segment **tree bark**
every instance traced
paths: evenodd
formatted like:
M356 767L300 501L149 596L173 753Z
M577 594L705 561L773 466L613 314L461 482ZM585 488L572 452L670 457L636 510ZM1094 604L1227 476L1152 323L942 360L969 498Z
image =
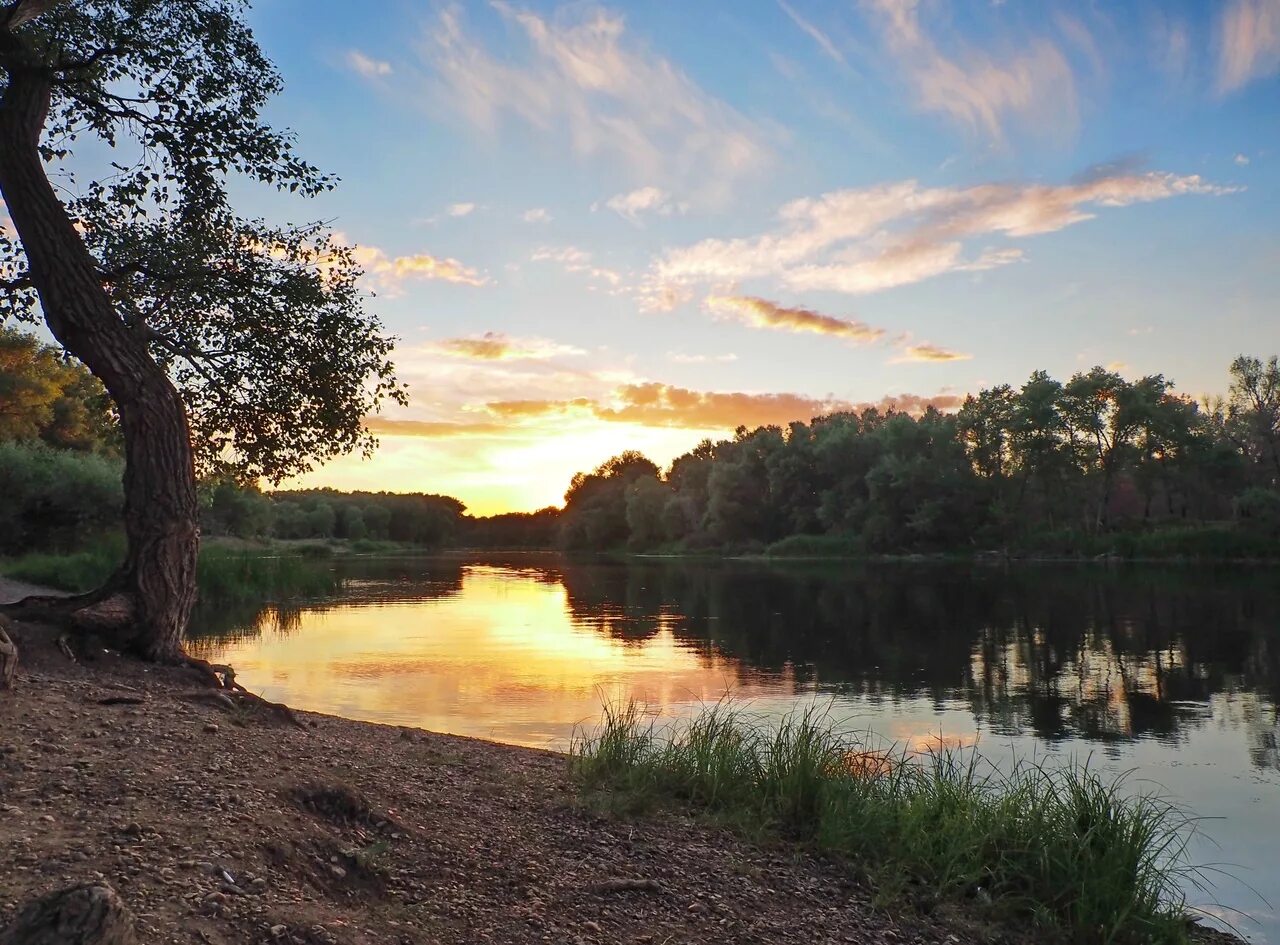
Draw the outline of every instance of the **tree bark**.
M181 641L195 598L195 569L199 538L195 479L190 434L182 399L162 366L150 355L143 333L123 323L104 288L98 267L48 180L38 147L51 100L49 77L35 69L12 69L0 108L0 190L27 257L32 282L38 291L47 326L64 348L82 361L103 382L119 412L125 452L124 519L128 550L123 565L103 589L78 602L69 622L92 627L119 647L151 660L166 661L181 658ZM69 612L67 603L52 602L61 614Z
M136 939L132 917L111 886L86 884L53 892L27 905L8 928L0 932L0 945L135 945Z
M0 692L13 686L18 664L18 649L6 632L8 622L0 616Z

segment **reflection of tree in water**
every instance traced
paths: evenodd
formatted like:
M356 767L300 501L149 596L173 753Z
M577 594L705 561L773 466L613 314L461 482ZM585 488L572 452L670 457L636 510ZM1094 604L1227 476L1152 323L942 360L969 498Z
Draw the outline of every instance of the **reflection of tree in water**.
M1103 741L1149 736L1176 742L1210 716L1209 702L1224 693L1238 693L1255 706L1247 720L1258 759L1276 759L1275 707L1280 698L1277 636L1280 632L1280 587L1266 571L1231 573L1186 569L949 568L928 566L773 566L761 564L653 560L638 563L568 562L559 567L575 622L620 639L642 641L665 629L696 649L715 650L764 670L792 669L800 682L817 682L873 699L903 697L966 700L976 715L997 730L1054 739L1076 735Z
M212 652L219 646L265 635L288 635L299 629L303 612L322 613L338 608L403 601L453 597L462 592L465 562L460 559L415 557L395 558L353 558L335 560L335 569L342 580L340 591L333 598L278 601L200 601L193 615L188 629L188 647L194 655Z

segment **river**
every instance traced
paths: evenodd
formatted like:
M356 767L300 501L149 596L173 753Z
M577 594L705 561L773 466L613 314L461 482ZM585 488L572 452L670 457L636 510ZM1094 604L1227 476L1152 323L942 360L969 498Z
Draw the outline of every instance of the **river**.
M574 561L550 553L338 560L346 588L338 600L200 614L199 655L235 665L242 682L265 695L303 709L537 747L564 749L599 717L602 701L639 700L660 724L727 696L765 717L817 703L836 723L916 751L940 744L973 747L1000 765L1015 759L1088 763L1111 774L1128 773L1128 789L1160 792L1200 819L1193 859L1222 869L1210 894L1192 890L1191 901L1224 918L1253 942L1280 942L1280 570L1259 568L950 565L930 564L767 563L654 558Z

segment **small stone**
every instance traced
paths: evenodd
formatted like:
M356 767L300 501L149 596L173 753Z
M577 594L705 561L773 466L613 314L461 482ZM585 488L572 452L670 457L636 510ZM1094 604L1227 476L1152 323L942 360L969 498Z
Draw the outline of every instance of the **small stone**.
M583 923L583 927L585 930L594 934L600 934L602 931L601 925L594 921L589 920Z
M219 726L215 723L209 722L203 728L204 733L215 734L219 732Z
M282 938L288 931L288 926L281 924L270 927L270 934L272 938Z
M343 867L336 865L331 865L330 870L333 876L338 879L346 878L347 872Z

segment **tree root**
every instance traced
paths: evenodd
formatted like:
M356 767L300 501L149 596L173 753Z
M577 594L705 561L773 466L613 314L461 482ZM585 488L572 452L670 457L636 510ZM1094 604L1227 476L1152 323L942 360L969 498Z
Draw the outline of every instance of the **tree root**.
M0 690L10 689L13 685L18 664L18 650L6 632L6 622L4 618L0 616Z
M253 706L263 708L297 728L307 730L305 726L287 705L268 700L252 692L236 681L235 671L230 665L212 664L207 661L186 655L179 664L198 672L215 691L204 698L217 703L224 707L237 708L246 703Z

